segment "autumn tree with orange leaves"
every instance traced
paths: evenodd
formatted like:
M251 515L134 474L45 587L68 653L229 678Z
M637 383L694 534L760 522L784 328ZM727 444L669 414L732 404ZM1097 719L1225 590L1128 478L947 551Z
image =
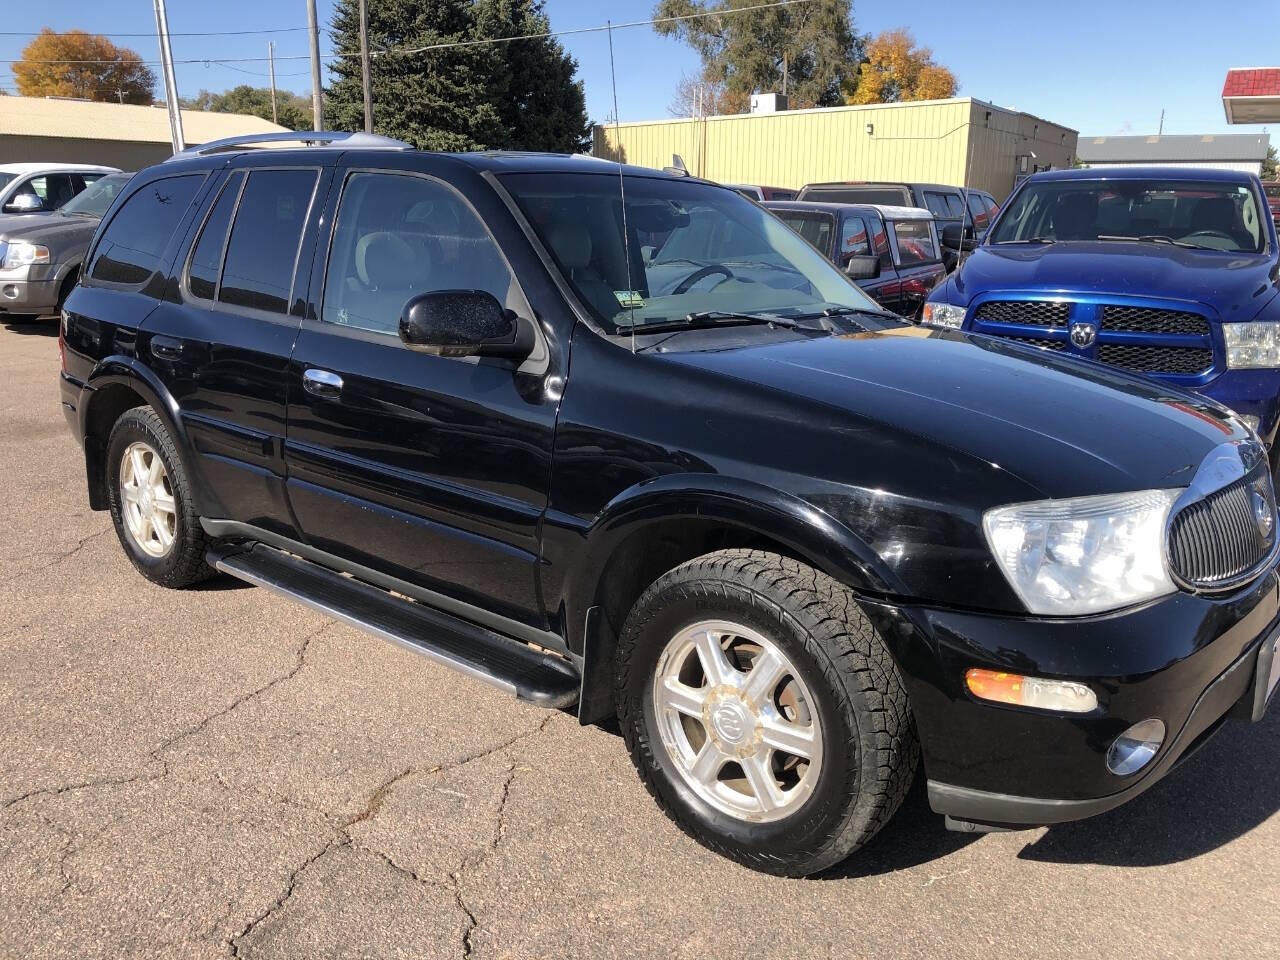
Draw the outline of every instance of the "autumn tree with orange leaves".
M136 104L152 104L156 76L134 51L114 45L107 37L76 30L59 33L45 27L22 51L22 59L12 65L18 93L23 96L39 97L52 96L85 98L90 100Z
M902 101L916 101L948 98L955 95L958 85L953 72L935 62L930 47L917 47L910 31L902 28L882 32L867 42L864 61L859 70L856 86L846 100L849 104L869 104Z

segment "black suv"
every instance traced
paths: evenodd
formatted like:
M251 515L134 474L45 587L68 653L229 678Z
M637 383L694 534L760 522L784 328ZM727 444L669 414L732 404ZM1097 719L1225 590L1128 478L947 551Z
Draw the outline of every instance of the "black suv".
M310 148L254 150L252 141L213 144L137 174L106 215L62 319L62 404L85 455L90 506L110 511L126 555L149 580L180 588L220 570L303 602L512 693L592 722L617 717L642 779L672 817L707 846L763 870L798 876L834 864L869 839L890 819L922 761L931 805L959 828L1053 823L1106 811L1146 789L1232 712L1259 718L1275 680L1276 516L1260 443L1226 408L1126 374L996 339L912 326L882 311L817 251L763 208L716 184L574 156L424 154L373 136L306 133Z

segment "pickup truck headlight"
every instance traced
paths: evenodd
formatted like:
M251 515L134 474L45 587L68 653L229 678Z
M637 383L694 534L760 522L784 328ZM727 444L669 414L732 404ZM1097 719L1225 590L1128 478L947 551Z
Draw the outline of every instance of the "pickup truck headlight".
M46 264L50 262L50 252L48 247L23 241L10 241L6 244L1 268L6 270L34 264Z
M1170 593L1175 589L1166 567L1164 546L1166 521L1171 507L1183 490L1170 489L1023 503L989 509L984 515L984 528L990 549L1011 585L1033 615L1072 616L1107 611Z
M965 307L939 302L928 302L923 306L922 319L922 324L951 329L960 329L964 322L966 311Z
M1280 368L1280 323L1273 321L1255 321L1222 324L1228 369L1269 368Z

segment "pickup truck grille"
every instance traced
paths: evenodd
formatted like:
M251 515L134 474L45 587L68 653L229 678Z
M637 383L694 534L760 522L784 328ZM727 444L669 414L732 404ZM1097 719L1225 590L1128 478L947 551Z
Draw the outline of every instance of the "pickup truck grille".
M1214 369L1215 359L1210 318L1204 314L1174 306L1137 306L1120 303L1101 304L1071 299L1049 300L993 299L980 302L970 315L970 328L976 332L1003 337L1094 360L1143 374L1194 377L1205 375ZM1081 336L1069 340L1068 331Z
M1249 475L1181 509L1170 524L1169 559L1174 572L1181 580L1194 586L1210 588L1235 582L1259 566L1270 554L1275 544L1276 530L1274 493L1269 473L1263 463ZM1271 522L1259 521L1268 514Z
M1051 301L1005 301L993 300L982 303L975 314L977 320L988 323L1011 323L1061 327L1066 325L1068 320L1070 304L1065 302Z
M1174 347L1102 343L1098 345L1096 357L1099 361L1127 369L1147 373L1199 374L1210 368L1213 363L1212 349L1196 347Z
M1169 334L1183 334L1203 336L1209 336L1208 320L1202 315L1192 312L1130 306L1108 305L1102 308L1100 328L1104 330Z

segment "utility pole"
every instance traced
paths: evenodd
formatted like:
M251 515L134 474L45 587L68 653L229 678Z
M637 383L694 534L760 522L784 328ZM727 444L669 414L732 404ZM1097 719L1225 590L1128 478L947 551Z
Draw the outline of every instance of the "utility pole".
M165 5L165 0L153 0L166 94L166 103L170 126L172 143L175 154L183 150L185 146L176 81L174 73Z
M1165 115L1165 111L1162 107L1160 118L1159 126L1158 131L1158 135L1162 135L1163 127L1163 123Z
M277 104L277 97L274 66L274 42L269 40L269 70L271 97L272 115L272 123L278 125Z
M373 133L373 119L371 93L370 62L368 43L368 21L367 0L359 0L360 39L364 112L364 129L366 133Z
M308 21L311 43L312 101L313 109L313 126L316 131L324 130L324 124L320 67L319 40L316 6L316 0L307 0Z

